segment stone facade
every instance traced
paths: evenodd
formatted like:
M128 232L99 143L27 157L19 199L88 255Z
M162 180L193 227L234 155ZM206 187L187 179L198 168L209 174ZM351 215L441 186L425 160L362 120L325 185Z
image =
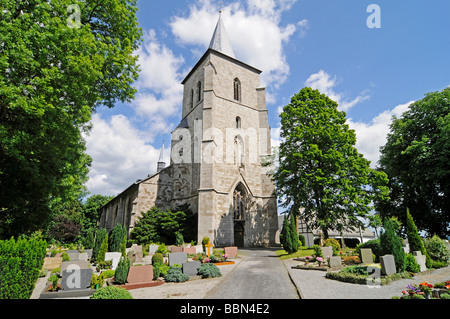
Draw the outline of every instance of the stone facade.
M278 229L277 206L273 183L266 173L267 168L262 167L261 160L271 153L270 136L270 128L268 124L268 114L265 103L265 89L260 87L260 71L239 61L223 53L210 48L183 81L184 89L182 112L182 119L179 125L172 133L170 166L144 180L136 182L101 209L101 226L111 230L117 222L129 226L130 232L141 213L154 206L174 208L181 204L189 204L192 211L198 213L198 241L207 236L215 246L242 246L247 247L275 245L275 236Z

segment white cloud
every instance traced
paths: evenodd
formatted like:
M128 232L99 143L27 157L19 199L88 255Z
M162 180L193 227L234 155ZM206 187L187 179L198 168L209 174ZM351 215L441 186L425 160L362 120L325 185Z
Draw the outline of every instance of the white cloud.
M141 70L139 79L136 84L138 93L134 102L132 105L139 116L143 116L150 121L150 124L159 126L159 128L168 126L166 122L168 118L176 114L181 111L183 88L181 84L182 76L179 70L182 66L184 62L183 56L175 56L173 52L158 41L155 30L150 30L144 34L144 43L137 52L139 55L139 62Z
M296 24L280 25L281 13L291 7L297 0L276 1L272 0L247 0L247 9L238 2L231 3L222 9L222 17L232 46L236 56L240 60L262 70L262 85L278 87L285 82L290 70L282 47L289 42L291 36L299 29L304 31L307 25L307 20L303 20ZM201 46L203 53L209 44L218 16L218 8L206 1L198 1L196 5L190 5L189 17L174 17L170 24L173 33L181 45L192 45Z
M408 110L410 104L415 101L410 101L410 102L403 104L397 106L391 110L387 110L379 114L368 123L360 122L355 122L350 119L346 120L352 130L354 128L357 138L356 147L359 152L363 154L365 158L371 161L371 166L375 168L380 156L379 148L385 145L389 131L389 126L392 120L392 116L400 117L404 112Z
M118 115L112 116L110 121L103 120L100 115L95 114L92 119L93 126L89 135L85 136L87 152L93 159L92 166L89 173L89 179L86 185L91 194L116 195L125 189L138 179L145 178L148 174L155 173L160 150L155 148L148 143L144 135L134 127L128 118L122 115Z
M326 72L323 69L318 72L310 75L306 81L305 85L318 90L322 93L326 95L338 103L341 110L346 111L353 107L357 104L362 102L370 98L367 90L363 91L360 95L353 99L349 100L341 93L335 92L335 86L337 86L337 81L336 76L332 77Z

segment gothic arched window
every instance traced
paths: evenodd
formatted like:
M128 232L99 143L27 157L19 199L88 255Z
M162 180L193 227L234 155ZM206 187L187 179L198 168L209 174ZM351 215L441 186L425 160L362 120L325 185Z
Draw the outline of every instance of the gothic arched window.
M245 189L242 184L239 184L234 191L233 196L233 206L234 220L244 220L246 209L247 208L246 201L246 193Z
M239 79L237 78L235 78L234 81L234 100L237 101L241 101L241 83Z

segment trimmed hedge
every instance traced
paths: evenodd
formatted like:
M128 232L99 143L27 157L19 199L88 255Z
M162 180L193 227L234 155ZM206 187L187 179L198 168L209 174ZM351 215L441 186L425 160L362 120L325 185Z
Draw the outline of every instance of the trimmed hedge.
M17 241L13 238L9 240L0 241L0 299L28 299L30 298L41 270L46 252L46 241L35 239L29 239L18 238Z
M106 286L104 287L99 289L89 298L92 299L133 299L132 295L124 288L113 286Z

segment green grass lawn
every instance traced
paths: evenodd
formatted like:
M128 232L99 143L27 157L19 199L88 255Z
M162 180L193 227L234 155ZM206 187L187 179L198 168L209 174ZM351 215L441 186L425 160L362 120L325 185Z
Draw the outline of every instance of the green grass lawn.
M310 256L314 254L314 250L313 249L309 249L306 247L301 247L297 252L290 254L289 254L284 250L278 250L277 249L276 254L280 260L283 260L293 258L301 257Z

